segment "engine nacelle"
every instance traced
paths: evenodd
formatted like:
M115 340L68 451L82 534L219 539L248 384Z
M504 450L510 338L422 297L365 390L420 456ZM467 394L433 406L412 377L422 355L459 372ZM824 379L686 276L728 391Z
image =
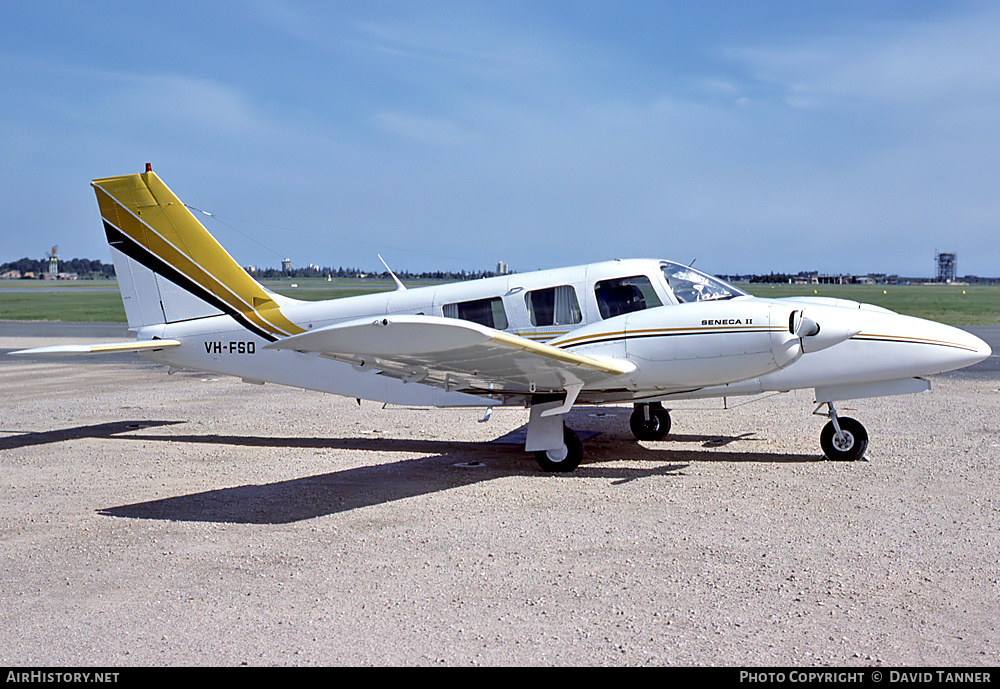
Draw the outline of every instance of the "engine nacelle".
M756 377L778 370L792 363L803 354L802 337L791 331L789 325L794 307L756 299L736 299L665 306L622 315L577 330L551 343L588 356L608 356L633 362L638 369L629 376L633 387L671 389L694 388L729 383Z

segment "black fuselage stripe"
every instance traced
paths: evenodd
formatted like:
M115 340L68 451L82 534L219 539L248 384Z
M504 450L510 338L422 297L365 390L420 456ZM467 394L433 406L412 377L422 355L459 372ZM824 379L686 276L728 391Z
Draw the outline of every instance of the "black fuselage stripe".
M256 326L240 312L211 292L198 284L139 244L105 220L104 225L109 245L136 261L148 269L170 281L182 289L230 316L246 329L269 341L275 342L278 338Z

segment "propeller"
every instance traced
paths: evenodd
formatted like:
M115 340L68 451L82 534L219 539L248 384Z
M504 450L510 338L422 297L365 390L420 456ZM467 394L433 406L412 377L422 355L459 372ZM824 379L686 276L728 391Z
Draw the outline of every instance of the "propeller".
M792 311L789 316L789 333L800 338L803 353L815 352L843 342L860 333L861 329L855 325L853 315L849 310L843 309L835 312L828 309L822 309L822 320L828 324L824 330L817 321L805 315L803 311L797 310Z
M802 311L796 310L791 312L789 319L789 329L790 333L798 337L809 337L818 335L820 331L820 327L818 323L805 315Z

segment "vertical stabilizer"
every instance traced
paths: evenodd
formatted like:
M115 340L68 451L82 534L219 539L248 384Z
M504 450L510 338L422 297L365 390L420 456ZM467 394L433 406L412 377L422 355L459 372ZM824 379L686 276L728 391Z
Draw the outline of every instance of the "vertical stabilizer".
M195 319L224 314L229 315L257 334L271 341L303 331L282 314L280 307L294 301L268 291L247 274L148 166L145 173L98 179L93 184L115 266L130 328Z

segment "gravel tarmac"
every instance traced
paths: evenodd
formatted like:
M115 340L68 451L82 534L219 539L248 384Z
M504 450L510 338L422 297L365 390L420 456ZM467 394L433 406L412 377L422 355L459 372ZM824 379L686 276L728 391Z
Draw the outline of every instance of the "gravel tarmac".
M995 375L937 375L925 394L849 402L840 411L864 422L872 438L866 462L840 463L822 459L810 390L751 400L684 402L673 406L673 434L663 442L635 442L628 431L629 406L577 407L567 421L586 438L584 464L572 475L543 474L516 439L528 417L524 409L497 409L485 424L480 410L431 410L399 408L205 374L167 372L140 359L51 361L0 356L0 466L4 475L0 525L0 663L7 666L468 665L509 666L1000 666L1000 416L1000 379ZM26 346L27 338L0 337L0 350Z

